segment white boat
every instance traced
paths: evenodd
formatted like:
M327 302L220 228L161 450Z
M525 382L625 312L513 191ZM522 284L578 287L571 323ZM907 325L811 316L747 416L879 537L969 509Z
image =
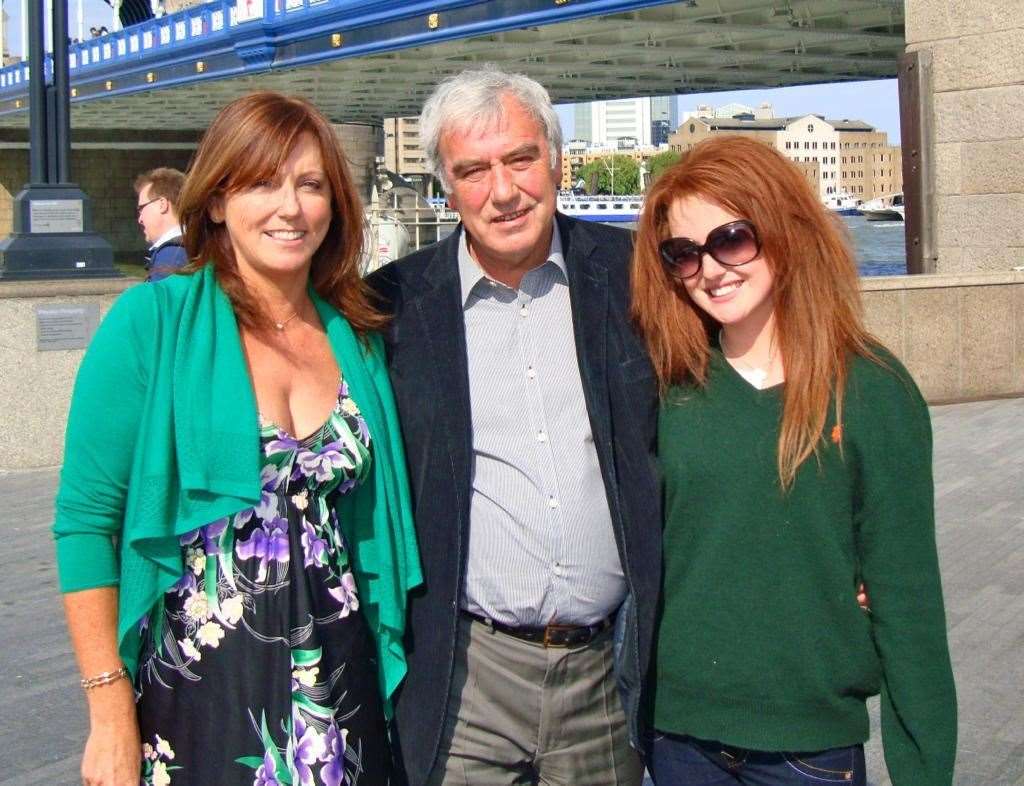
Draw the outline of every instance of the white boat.
M827 208L838 215L858 215L860 211L859 207L863 204L863 200L847 192L843 191L826 197L823 202Z
M558 196L558 210L564 214L585 220L610 223L615 222L634 222L638 220L643 207L643 195L603 196L579 196L571 193L561 192Z
M905 211L904 198L901 192L882 196L864 203L860 206L859 211L869 221L905 221Z

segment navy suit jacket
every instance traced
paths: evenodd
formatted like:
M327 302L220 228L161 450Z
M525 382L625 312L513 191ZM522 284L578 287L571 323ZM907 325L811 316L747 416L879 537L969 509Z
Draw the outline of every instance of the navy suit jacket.
M413 497L413 509L425 582L411 597L406 641L409 670L395 702L395 743L410 786L424 784L436 760L446 718L446 707L453 674L457 623L466 567L473 454L467 356L457 256L461 227L447 239L378 270L368 280L393 318L386 335L389 369L402 426ZM657 392L653 370L643 346L631 328L628 316L631 233L603 225L557 215L566 263L580 373L621 560L630 592L628 623L620 625L621 642L617 649L617 674L631 728L635 732L641 681L649 659L661 571L661 508L653 461L656 434Z

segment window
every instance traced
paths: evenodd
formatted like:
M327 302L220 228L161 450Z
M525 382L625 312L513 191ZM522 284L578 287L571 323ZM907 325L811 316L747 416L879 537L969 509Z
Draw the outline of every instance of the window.
M809 133L813 133L814 131L814 125L810 123L807 127L808 134Z
M689 127L689 130L691 134L695 132L695 124L691 123Z
M817 148L818 150L818 145L817 141L814 141L812 144L812 148L816 150Z

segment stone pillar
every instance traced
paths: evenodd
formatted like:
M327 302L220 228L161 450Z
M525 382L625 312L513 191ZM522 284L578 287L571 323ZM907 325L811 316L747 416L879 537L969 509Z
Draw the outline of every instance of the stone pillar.
M374 125L344 124L334 124L334 128L348 161L351 173L360 197L368 204L375 157L383 154L383 127Z
M933 169L929 185L936 196L936 273L964 273L980 271L1006 271L1024 265L1024 118L1024 22L1020 0L987 0L977 3L942 0L905 0L907 51L930 50L932 61L930 116L922 119L934 129Z

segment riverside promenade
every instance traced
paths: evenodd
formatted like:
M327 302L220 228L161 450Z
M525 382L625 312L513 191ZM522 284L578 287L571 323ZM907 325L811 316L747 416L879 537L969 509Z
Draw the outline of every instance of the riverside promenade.
M942 565L953 661L959 697L960 739L955 783L959 786L1024 786L1024 398L1015 398L933 407L938 541ZM78 783L77 768L86 730L85 704L65 631L56 582L49 531L57 470L0 473L0 508L6 540L0 561L0 782L4 786L69 786ZM874 739L868 746L870 786L888 786L878 742L876 701Z

